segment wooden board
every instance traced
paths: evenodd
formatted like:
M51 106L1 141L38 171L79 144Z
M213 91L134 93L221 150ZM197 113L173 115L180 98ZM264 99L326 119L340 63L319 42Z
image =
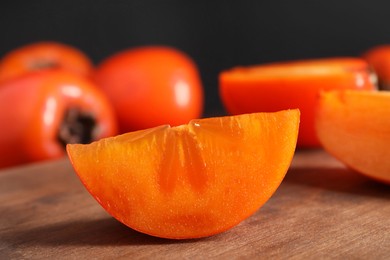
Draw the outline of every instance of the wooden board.
M133 259L145 258L194 259L214 258L218 259L235 258L294 259L336 259L390 259L390 187L370 180L347 169L337 161L322 151L297 151L290 170L282 184L274 195L259 211L236 227L224 233L204 239L177 241L156 238L133 231L109 216L86 191L66 159L57 161L0 171L0 259L91 259L95 258L114 259L120 258Z

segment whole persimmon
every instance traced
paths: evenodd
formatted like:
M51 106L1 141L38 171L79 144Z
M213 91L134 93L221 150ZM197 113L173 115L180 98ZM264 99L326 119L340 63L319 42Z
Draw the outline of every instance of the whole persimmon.
M68 154L75 170L85 187L107 212L124 224L143 233L163 238L184 239L206 237L226 231L252 215L272 196L282 181L289 167L294 154L298 133L300 114L298 110L288 110L272 113L260 113L192 120L188 124L172 127L165 125L108 138L87 145L71 144L67 146Z
M117 125L114 111L107 97L90 81L82 77L63 70L51 70L31 72L0 84L0 120L1 124L0 131L0 168L13 166L45 160L60 158L65 155L65 146L69 143L88 143L99 139L117 134Z
M363 53L362 56L372 67L376 74L378 78L379 88L385 90L390 90L390 44L381 45L375 46Z
M41 42L36 42L24 45L14 49L4 55L0 60L0 82L1 82L11 79L29 72L45 69L54 68L60 68L81 76L89 77L92 75L93 67L93 63L87 55L79 49L70 45L58 42L50 41L43 41Z
M94 78L96 82L111 100L118 116L119 127L122 133L167 124L174 126L186 123L192 119L201 117L203 109L203 90L199 72L195 63L187 54L172 47L160 46L144 46L121 51L103 60L97 67Z
M319 91L323 90L338 89L346 89L373 90L377 88L376 83L372 81L372 76L368 64L362 58L329 58L309 60L290 61L233 68L220 73L219 81L220 95L227 112L234 115L243 113L264 112L272 112L287 109L299 108L301 112L301 123L298 144L299 148L317 148L321 146L316 134L314 125L316 104L318 99Z

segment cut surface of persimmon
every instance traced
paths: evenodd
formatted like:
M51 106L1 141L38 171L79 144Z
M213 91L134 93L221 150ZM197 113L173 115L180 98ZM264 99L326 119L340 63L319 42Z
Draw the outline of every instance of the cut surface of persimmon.
M339 58L328 58L308 60L290 61L232 68L221 73L219 79L219 88L221 99L228 113L233 115L245 113L262 112L272 112L287 109L299 108L301 112L301 122L298 143L298 147L319 147L320 145L315 133L314 124L314 112L318 96L319 90L344 89L376 89L376 83L372 81L372 74L367 63L363 59L355 58L341 57Z
M316 123L316 129L319 139L326 150L348 166L356 171L374 179L390 184L390 119L389 115L390 107L390 92L380 91L330 91L321 93L317 110Z
M166 125L124 134L85 145L73 144L67 146L68 154L75 170L85 187L107 212L124 224L143 233L163 238L182 239L206 237L223 232L233 227L257 211L274 193L285 176L294 154L298 134L300 110L286 110L273 113L260 113L192 120L188 124L174 127Z

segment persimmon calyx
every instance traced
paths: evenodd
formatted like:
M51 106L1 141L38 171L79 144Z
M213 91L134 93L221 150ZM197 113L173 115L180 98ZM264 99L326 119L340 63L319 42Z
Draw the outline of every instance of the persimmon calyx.
M41 60L39 61L35 61L30 64L29 65L29 69L34 70L32 71L47 69L52 69L59 68L59 64L57 62L49 60Z
M95 117L89 113L75 107L73 107L66 110L63 119L59 128L57 137L62 146L65 148L67 144L72 144L77 143L86 144L91 142L95 139L94 135L97 125Z

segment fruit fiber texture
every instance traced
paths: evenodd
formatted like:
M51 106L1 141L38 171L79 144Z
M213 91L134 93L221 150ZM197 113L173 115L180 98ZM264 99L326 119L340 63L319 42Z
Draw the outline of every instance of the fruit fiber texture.
M76 172L87 189L94 197L112 216L133 229L158 237L180 239L205 237L223 232L236 225L258 210L273 194L285 176L294 154L297 139L299 123L299 110L287 110L274 113L261 113L193 120L188 124L175 127L165 125L150 129L137 131L98 141L88 145L68 145L67 151Z
M314 128L315 112L319 91L323 90L340 89L376 89L376 85L372 80L372 75L367 63L363 59L353 58L326 58L328 59L307 60L283 62L244 67L238 67L224 71L220 75L219 84L221 99L228 113L233 115L245 113L262 112L273 112L285 109L290 109L299 108L301 112L301 120L300 131L298 139L298 146L304 148L321 147Z
M390 184L390 119L389 115L390 109L390 92L380 91L376 92L368 91L331 91L321 93L317 111L316 124L316 128L319 139L326 150L348 166L356 171L374 179Z

